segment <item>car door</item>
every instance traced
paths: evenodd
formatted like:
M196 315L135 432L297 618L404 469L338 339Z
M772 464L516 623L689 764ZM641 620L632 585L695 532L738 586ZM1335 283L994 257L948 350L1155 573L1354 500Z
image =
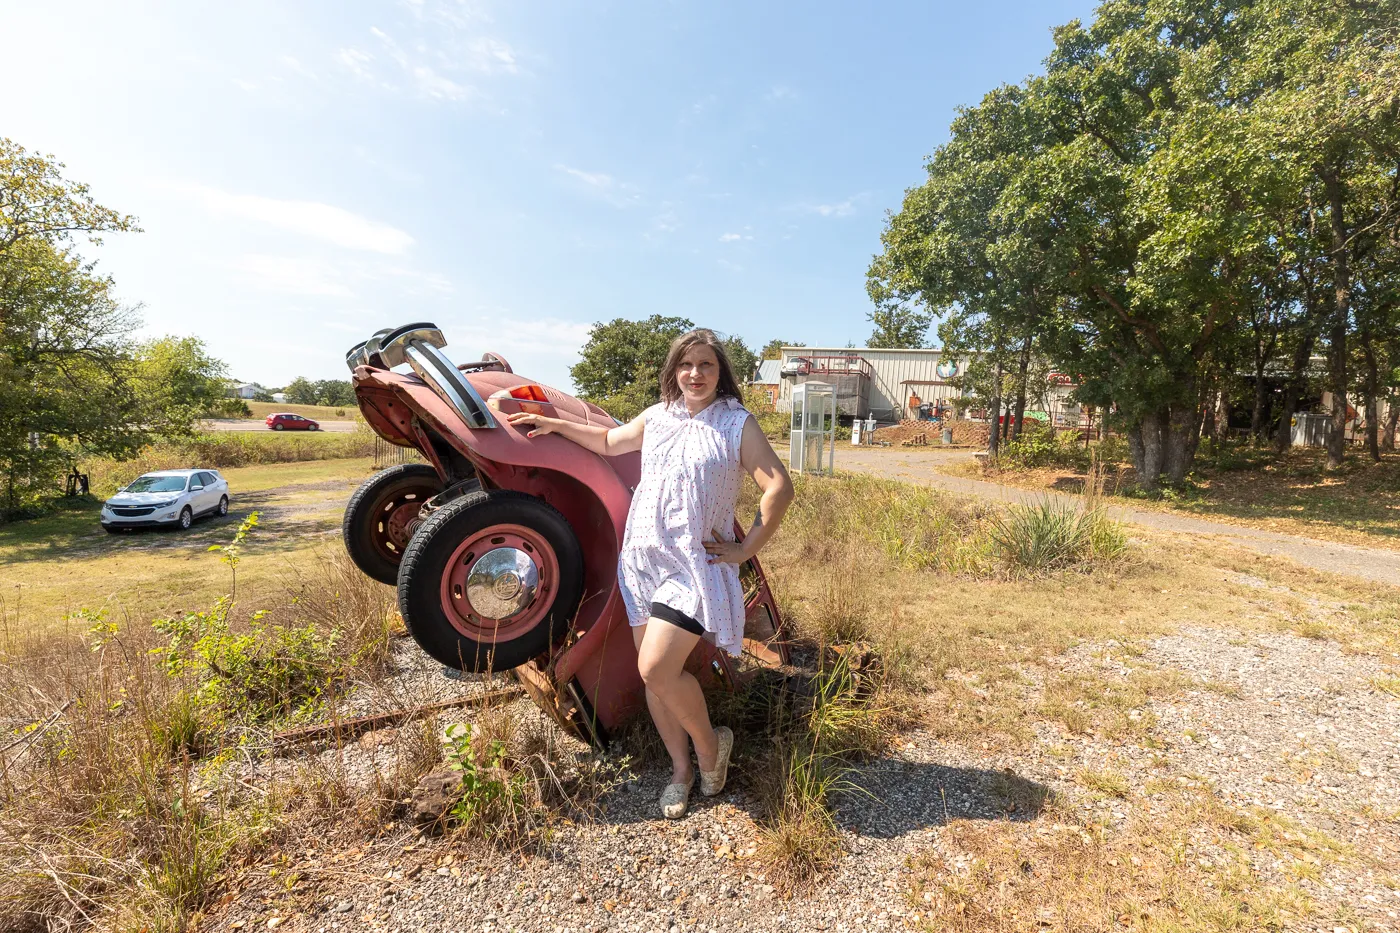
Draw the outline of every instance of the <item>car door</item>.
M203 472L205 501L205 507L207 511L216 511L223 492L219 478L210 472Z
M188 493L187 503L195 515L201 514L205 509L205 491L201 472L190 473L187 489Z

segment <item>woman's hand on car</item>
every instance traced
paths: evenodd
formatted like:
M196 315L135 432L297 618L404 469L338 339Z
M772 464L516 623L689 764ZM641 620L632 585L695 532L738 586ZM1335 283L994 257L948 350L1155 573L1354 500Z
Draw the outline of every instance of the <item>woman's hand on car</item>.
M513 426L530 428L526 437L532 437L547 435L555 432L558 421L539 414L524 412L516 412L505 415L507 422Z
M733 542L716 540L704 542L704 548L709 556L707 561L712 564L719 563L726 563L739 564L749 559L749 555L745 553L743 544L737 541Z

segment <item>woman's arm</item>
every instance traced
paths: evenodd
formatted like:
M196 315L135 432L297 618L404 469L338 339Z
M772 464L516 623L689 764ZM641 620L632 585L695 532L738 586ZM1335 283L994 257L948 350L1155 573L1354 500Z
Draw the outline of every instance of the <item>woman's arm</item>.
M741 438L740 458L742 467L751 475L761 491L758 513L753 524L741 542L710 541L704 544L711 563L741 563L756 555L776 532L788 507L794 496L794 488L786 469L754 418L750 417L745 424Z
M603 456L613 456L641 449L645 423L645 412L626 424L611 428L577 423L530 413L519 412L506 415L507 422L513 425L532 428L526 436L533 437L554 433L566 438L593 452Z

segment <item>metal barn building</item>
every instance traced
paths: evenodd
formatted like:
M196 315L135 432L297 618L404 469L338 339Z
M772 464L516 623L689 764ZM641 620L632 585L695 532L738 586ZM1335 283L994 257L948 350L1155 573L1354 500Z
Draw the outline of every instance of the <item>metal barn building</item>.
M783 410L789 409L792 387L807 380L833 383L837 388L838 411L843 415L864 417L873 413L877 420L892 421L908 416L911 396L925 402L950 400L959 396L959 391L948 383L950 379L965 372L967 358L945 358L941 349L908 349L784 347L778 407Z
M783 347L777 408L790 411L792 387L806 381L828 382L836 387L838 414L849 417L863 417L873 414L877 421L894 421L915 416L920 403L932 403L944 408L962 393L949 381L967 371L968 355L946 356L941 349L915 349ZM1069 415L1078 420L1077 407L1066 404L1065 397L1073 386L1057 384L1049 391L1058 416Z

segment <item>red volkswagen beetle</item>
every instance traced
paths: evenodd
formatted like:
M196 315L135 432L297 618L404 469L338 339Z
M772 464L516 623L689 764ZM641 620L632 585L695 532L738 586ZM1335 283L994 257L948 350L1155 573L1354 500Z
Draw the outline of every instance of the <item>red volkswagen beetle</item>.
M479 362L456 365L442 352L446 340L434 324L422 323L379 332L347 353L359 406L370 428L390 443L419 450L426 462L393 466L373 476L352 495L343 519L343 537L350 556L369 577L397 586L399 607L408 631L422 648L441 663L465 671L512 670L539 706L574 734L600 745L645 704L634 647L616 580L617 562L632 492L639 478L640 454L604 458L554 434L528 440L502 416L521 410L589 424L617 424L603 409L514 373L504 358L488 352ZM705 684L736 685L756 669L787 664L788 648L778 609L756 559L741 566L747 600L745 654L737 662L701 639L686 665Z

